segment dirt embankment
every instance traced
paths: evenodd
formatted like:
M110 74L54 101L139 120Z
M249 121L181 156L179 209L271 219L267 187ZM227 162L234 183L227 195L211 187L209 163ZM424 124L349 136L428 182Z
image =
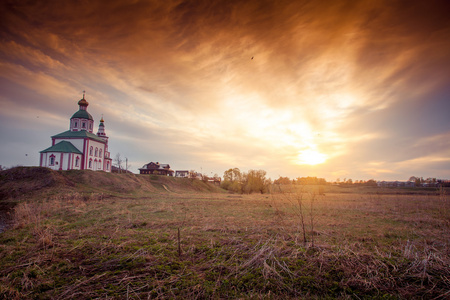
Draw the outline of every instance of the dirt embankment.
M29 194L35 193L44 189L53 188L59 186L70 185L70 183L66 181L64 177L50 169L37 167L18 167L0 171L0 200L12 199L16 199Z
M40 195L74 193L96 193L114 196L139 196L154 193L158 193L223 192L219 187L195 179L177 178L164 176L148 175L140 175L128 173L119 174L115 173L95 172L88 170L54 171L50 169L41 167L17 167L11 169L0 171L0 200L9 200L33 197Z

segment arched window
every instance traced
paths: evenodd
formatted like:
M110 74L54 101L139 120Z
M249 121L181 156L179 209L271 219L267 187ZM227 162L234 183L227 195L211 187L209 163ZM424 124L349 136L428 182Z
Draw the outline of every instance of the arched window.
M82 128L86 128L86 123L84 122L82 122Z
M102 157L102 149L100 149L99 152L99 157Z
M92 147L91 145L89 154L92 156L93 154L93 145Z
M100 161L99 159L98 164L98 169L102 169L101 159Z
M98 148L96 146L95 153L96 158L98 155Z
M75 162L75 167L79 167L79 161L80 159L77 155Z
M92 159L90 159L89 162L89 168L92 169Z
M109 170L109 160L107 163L107 170Z
M51 166L55 165L55 156L52 154L50 157L49 161L49 165Z

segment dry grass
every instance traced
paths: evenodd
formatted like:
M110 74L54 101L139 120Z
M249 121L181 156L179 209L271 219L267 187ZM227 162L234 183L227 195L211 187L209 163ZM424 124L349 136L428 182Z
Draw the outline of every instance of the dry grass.
M383 195L358 193L317 195L311 190L303 190L304 215L307 243L304 242L298 204L299 190L268 195L234 195L214 193L158 193L129 197L106 197L102 194L86 193L56 194L46 199L23 202L16 206L16 226L0 235L0 296L11 299L34 298L75 299L103 298L107 299L236 298L408 298L447 299L450 295L449 204L448 195Z

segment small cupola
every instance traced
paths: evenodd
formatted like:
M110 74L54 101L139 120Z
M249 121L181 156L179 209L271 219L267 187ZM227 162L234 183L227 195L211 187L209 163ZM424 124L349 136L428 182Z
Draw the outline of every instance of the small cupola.
M106 137L106 134L105 129L103 116L102 115L98 129L97 136L102 137Z

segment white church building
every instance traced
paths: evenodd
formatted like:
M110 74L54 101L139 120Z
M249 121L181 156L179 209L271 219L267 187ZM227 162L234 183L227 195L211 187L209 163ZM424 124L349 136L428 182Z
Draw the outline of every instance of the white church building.
M86 111L89 104L85 99L84 93L83 98L78 102L79 110L73 114L70 120L70 130L58 134L51 137L52 141L52 146L40 152L40 166L50 168L56 170L89 169L95 171L100 171L111 172L111 161L110 154L108 150L108 138L106 135L103 117L101 118L97 134L93 134L94 121L93 117Z

